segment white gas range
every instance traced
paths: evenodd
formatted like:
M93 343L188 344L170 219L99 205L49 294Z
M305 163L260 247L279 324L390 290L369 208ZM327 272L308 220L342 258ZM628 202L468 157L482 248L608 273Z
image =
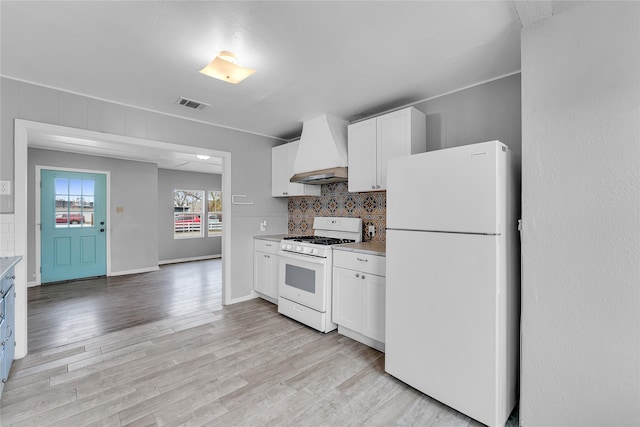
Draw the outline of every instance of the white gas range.
M333 247L340 244L362 242L362 220L358 218L326 217L315 217L313 226L314 236L298 236L286 237L280 242L279 287L278 311L283 314L322 332L330 332L338 326L331 320L332 315L331 304L333 255Z

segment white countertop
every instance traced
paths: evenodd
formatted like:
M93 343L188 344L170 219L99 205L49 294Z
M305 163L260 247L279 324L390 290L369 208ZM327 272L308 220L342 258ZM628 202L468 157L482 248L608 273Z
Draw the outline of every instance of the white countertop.
M274 235L256 235L252 238L256 239L272 241L278 242L282 240L283 237L288 236L290 235L286 234L276 234Z
M374 255L382 256L386 256L386 242L362 242L360 243L355 243L343 244L334 246L334 250L339 250L353 252L364 253Z
M385 242L362 242L358 243L351 243L332 246L336 250L364 253L381 256L386 256L386 246ZM282 234L276 234L274 235L256 235L252 238L263 240L279 242L286 236L294 236L296 235Z

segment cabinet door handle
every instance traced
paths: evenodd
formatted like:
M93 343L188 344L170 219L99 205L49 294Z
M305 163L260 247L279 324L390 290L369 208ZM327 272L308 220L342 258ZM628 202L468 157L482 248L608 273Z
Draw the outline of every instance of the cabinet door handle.
M357 278L360 277L359 273L356 273L355 277Z
M376 188L375 185L371 185L371 188L374 189Z
M380 185L376 185L376 188L379 189L381 188Z
M368 259L362 259L357 257L357 260L363 262L368 262Z
M270 256L268 255L264 255L265 258L270 258Z
M360 277L363 279L365 279L365 275L364 274Z
M270 244L265 244L265 246L269 247L273 246Z

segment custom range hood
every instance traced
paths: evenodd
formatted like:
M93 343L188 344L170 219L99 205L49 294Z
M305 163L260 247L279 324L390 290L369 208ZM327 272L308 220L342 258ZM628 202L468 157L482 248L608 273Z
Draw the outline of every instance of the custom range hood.
M303 127L298 150L294 165L294 171L295 175L290 178L291 182L310 184L322 184L347 181L347 122L327 114L323 114L303 122Z

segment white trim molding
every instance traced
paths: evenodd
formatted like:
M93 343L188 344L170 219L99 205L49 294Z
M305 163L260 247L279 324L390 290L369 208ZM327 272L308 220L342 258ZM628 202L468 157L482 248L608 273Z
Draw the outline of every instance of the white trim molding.
M222 254L218 254L214 255L209 255L190 257L177 259L163 260L162 260L157 263L160 265L164 265L178 263L196 261L206 260L213 259L218 259L222 258Z

